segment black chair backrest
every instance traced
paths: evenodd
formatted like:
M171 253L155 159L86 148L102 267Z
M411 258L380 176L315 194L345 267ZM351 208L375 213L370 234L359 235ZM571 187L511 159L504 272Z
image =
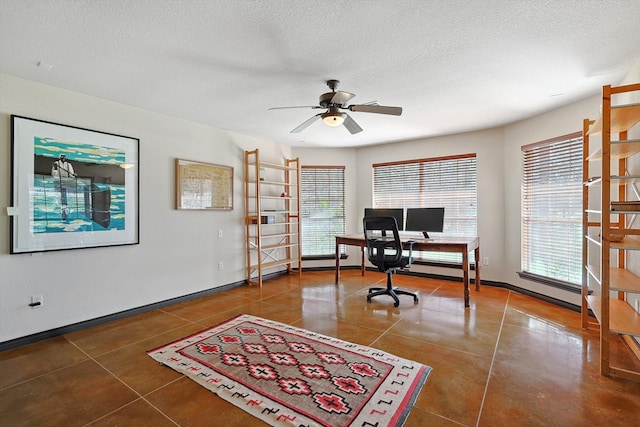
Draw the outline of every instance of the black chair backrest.
M368 260L378 268L378 270L384 272L391 268L401 268L407 265L408 258L403 256L403 250L398 228L395 218L391 217L363 217L363 227L367 248Z

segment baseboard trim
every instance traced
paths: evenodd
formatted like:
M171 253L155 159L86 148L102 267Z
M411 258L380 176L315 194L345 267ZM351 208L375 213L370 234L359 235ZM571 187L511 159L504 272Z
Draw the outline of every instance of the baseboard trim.
M62 335L74 332L140 314L190 300L211 295L238 287L247 285L247 281L236 282L178 297L154 303L108 315L64 326L41 332L18 338L0 343L0 351L3 351L19 347Z

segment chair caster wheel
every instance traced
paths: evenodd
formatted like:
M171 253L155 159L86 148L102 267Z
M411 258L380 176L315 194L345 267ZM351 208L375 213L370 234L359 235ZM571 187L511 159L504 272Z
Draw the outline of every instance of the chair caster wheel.
M395 302L394 305L394 307L399 307L399 302Z
M367 302L370 303L371 303L371 297L368 296L367 298Z
M414 303L418 303L419 301L420 300L416 297L415 299L414 297Z

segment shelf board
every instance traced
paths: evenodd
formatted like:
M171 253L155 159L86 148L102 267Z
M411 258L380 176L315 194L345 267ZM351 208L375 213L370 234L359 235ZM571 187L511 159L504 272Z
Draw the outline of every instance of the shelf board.
M289 258L285 259L274 261L263 263L261 264L261 268L267 268L284 265L290 264L298 261L296 260L298 259ZM251 269L257 269L259 265L255 264L257 265L251 265Z
M262 227L269 226L273 227L274 226L288 226L286 225L293 226L297 226L298 223L296 222L277 222L279 223L265 224L260 224ZM247 225L253 226L257 226L258 224L256 223L251 223Z
M610 298L610 308L609 331L629 335L640 336L640 315L626 302L622 300ZM602 323L601 307L602 301L601 296L587 296L588 304L594 313L598 321Z
M610 146L610 154L611 158L616 159L620 159L627 158L635 154L640 153L640 139L632 139L634 140L611 141ZM602 150L600 146L598 149L597 149L587 157L588 161L602 161Z
M585 182L584 183L585 186L588 186L600 184L602 183L602 179L599 175L598 177L593 177L589 178L589 180Z
M610 268L610 290L616 291L620 291L636 293L640 293L640 278L629 271L625 269L617 268Z
M636 250L640 250L640 239L628 236L626 236L625 239L619 242L610 242L610 248L613 249Z
M261 184L273 185L282 186L297 186L297 184L295 183L287 183L283 181L277 181L259 180L261 181L257 181ZM257 182L253 181L252 184L254 184Z
M250 219L255 219L259 216L264 216L278 214L288 214L292 215L297 216L297 212L293 211L281 210L262 210L259 215L255 212L251 212L246 216Z
M263 196L265 195L261 196L261 199L269 199L288 200L292 200L297 199L296 197L286 196L276 196L278 195L270 196Z
M263 252L266 251L270 251L274 249L282 249L290 247L297 247L299 243L281 243L277 244L267 245L262 245L261 249Z
M262 236L263 239L268 238L290 237L295 236L299 233L293 232L289 232L291 233L275 233L267 234L263 233ZM253 239L257 239L257 235L250 235L249 238Z
M634 293L640 293L640 278L629 271L625 269L615 267L611 267L609 280L610 284L610 291L618 291ZM591 264L586 266L587 272L599 283L601 283L600 278L601 277L600 270L600 266Z
M589 241L595 244L599 245L603 244L602 243L600 239L599 236L594 236L588 235L584 237Z
M616 106L611 106L611 112L610 125L611 133L619 133L628 130L640 121L640 103L632 104ZM590 126L588 133L590 135L602 134L602 115Z
M634 182L640 180L640 175L611 175L609 179L614 182L618 184L622 184L626 185Z
M629 157L635 154L640 153L640 139L632 139L634 140L615 141L611 141L611 156L620 159Z
M273 169L282 170L297 171L297 167L293 166L287 166L282 164L278 164L260 161L259 166L259 167ZM248 164L255 167L255 163L251 162Z

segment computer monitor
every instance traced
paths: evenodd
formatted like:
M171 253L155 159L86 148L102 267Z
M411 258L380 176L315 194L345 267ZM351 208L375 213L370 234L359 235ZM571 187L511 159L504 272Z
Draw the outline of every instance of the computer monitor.
M399 230L403 230L404 220L404 212L403 208L365 208L364 215L366 217L395 217L397 224Z
M429 238L428 232L442 232L444 223L444 207L438 207L434 208L407 208L407 219L405 227L405 231L418 231L422 232L425 238Z

